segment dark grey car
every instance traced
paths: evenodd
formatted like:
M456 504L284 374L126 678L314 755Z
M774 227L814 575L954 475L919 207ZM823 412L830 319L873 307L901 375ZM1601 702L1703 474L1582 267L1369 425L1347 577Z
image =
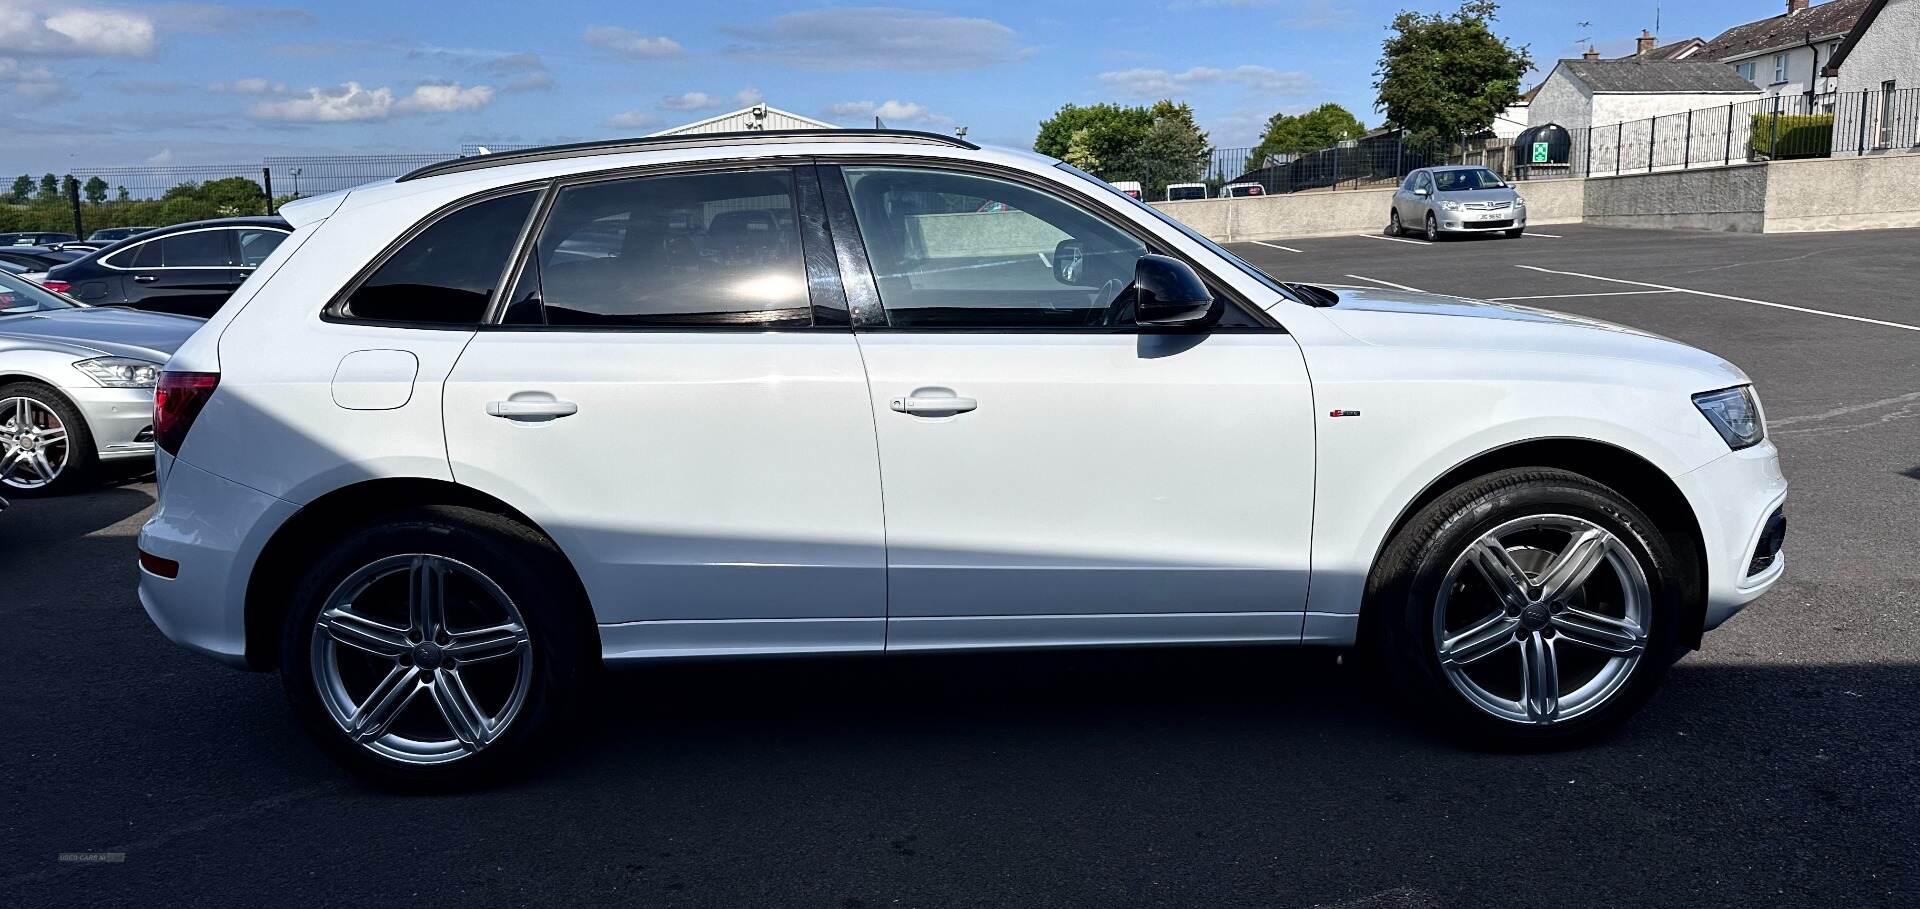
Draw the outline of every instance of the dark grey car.
M1514 188L1487 168L1475 166L1447 166L1418 169L1410 174L1395 193L1388 228L1389 235L1398 236L1410 231L1423 234L1428 241L1437 241L1450 233L1498 233L1510 238L1522 237L1526 224L1525 203Z

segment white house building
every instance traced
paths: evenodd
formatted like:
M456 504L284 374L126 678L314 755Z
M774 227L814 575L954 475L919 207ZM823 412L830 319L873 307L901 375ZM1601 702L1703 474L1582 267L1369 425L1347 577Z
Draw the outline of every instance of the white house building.
M1717 61L1732 67L1742 77L1769 96L1788 96L1822 94L1835 90L1834 80L1822 74L1873 0L1831 0L1814 6L1807 0L1787 0L1784 14L1735 26L1710 41L1688 59Z
M1836 115L1840 127L1835 137L1835 153L1843 154L1862 150L1869 154L1911 150L1920 143L1920 0L1872 0L1849 37L1829 63L1827 74L1837 79L1838 103L1849 109Z
M835 125L762 104L748 107L663 130L651 135L662 136L767 130L836 129Z
M1633 58L1604 61L1591 52L1583 59L1560 60L1539 87L1530 106L1529 118L1532 125L1557 124L1570 130L1628 122L1758 99L1763 93L1728 67L1710 61Z

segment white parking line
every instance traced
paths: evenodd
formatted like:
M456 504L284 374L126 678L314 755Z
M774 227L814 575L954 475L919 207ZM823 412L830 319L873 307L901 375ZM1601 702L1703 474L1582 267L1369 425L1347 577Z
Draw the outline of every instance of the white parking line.
M1562 294L1489 298L1489 302L1503 302L1556 299L1650 295L1677 293L1682 292L1676 290L1650 289L1648 290L1612 292Z
M1352 274L1346 274L1345 277L1368 282L1395 289L1418 293L1426 293L1417 288L1364 276Z
M1427 241L1398 237L1390 237L1382 235L1370 234L1360 234L1355 236L1371 239L1420 245L1426 246L1431 244Z
M1294 253L1302 253L1303 251L1298 249L1264 241L1252 240L1250 242L1259 245Z
M1558 235L1539 233L1529 231L1523 233L1523 236L1528 237L1534 237L1560 239L1562 236Z
M1580 273L1561 271L1526 265L1517 265L1517 267L1538 272L1585 278L1606 282L1651 288L1756 305L1883 326L1898 329L1920 332L1920 325L1913 325L1803 307L1704 291Z

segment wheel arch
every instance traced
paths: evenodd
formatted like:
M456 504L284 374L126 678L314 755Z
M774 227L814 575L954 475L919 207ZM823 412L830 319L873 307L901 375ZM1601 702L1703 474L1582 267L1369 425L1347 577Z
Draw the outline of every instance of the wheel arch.
M1432 480L1404 507L1375 546L1371 563L1376 571L1382 554L1409 521L1429 504L1467 481L1501 470L1522 467L1556 468L1585 476L1620 493L1653 520L1676 552L1689 575L1682 580L1685 596L1679 640L1687 647L1697 649L1704 633L1707 570L1704 535L1689 499L1664 471L1640 455L1616 445L1589 439L1566 437L1518 441L1485 451L1464 461ZM1367 603L1360 614L1363 627L1378 617Z
M335 489L313 500L276 529L255 561L247 584L244 607L245 658L248 668L264 671L279 667L281 628L290 595L302 568L309 564L312 546L380 514L427 506L449 506L470 508L519 523L552 547L567 567L566 583L572 586L573 599L585 612L580 618L594 643L592 654L599 654L597 624L579 572L547 531L522 512L503 501L471 488L444 480L421 478L377 478Z

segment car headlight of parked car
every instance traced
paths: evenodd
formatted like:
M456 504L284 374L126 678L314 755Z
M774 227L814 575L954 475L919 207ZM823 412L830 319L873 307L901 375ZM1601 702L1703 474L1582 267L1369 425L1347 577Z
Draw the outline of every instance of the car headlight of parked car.
M154 387L161 364L132 358L114 357L104 357L76 362L74 366L104 387L115 388L149 388Z
M1457 211L1461 209L1461 206L1459 202L1448 200L1442 200L1440 204L1443 209L1451 211Z
M1765 438L1765 429L1763 416L1751 386L1740 386L1732 388L1700 393L1693 396L1694 404L1721 435L1733 450L1740 450L1757 444Z
M1526 204L1524 198L1520 197L1516 195L1513 202L1514 207L1519 208L1524 208Z

